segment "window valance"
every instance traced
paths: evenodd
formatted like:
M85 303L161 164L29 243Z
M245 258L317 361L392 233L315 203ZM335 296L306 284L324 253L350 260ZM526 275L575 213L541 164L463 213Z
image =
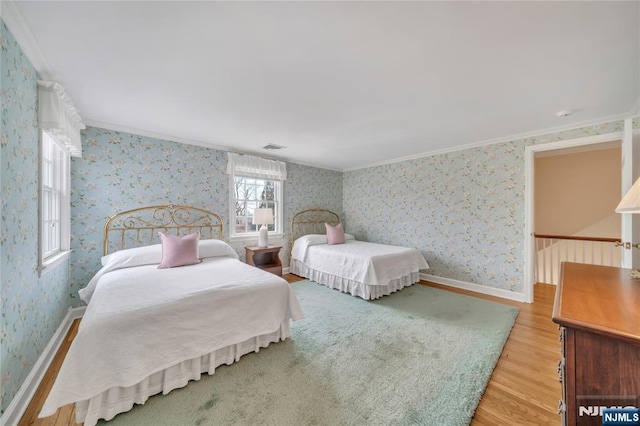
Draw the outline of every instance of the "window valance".
M81 118L74 106L72 101L66 93L64 89L59 83L51 81L44 81L38 80L38 102L39 106L38 115L38 126L39 128L52 134L59 142L64 144L71 156L81 157L82 152L80 130L85 128Z
M271 160L249 155L244 155L232 153L228 153L228 161L227 174L240 174L244 176L266 179L279 180L286 180L287 176L286 167L286 163L279 161Z

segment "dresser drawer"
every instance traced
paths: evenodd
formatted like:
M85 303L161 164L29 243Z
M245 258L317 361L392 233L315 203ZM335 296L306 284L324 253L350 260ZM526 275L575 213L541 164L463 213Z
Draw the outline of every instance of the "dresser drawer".
M630 269L564 262L561 265L561 279L556 291L552 321L561 326L560 331L562 354L558 369L562 383L563 397L559 407L565 425L602 426L602 408L631 406L638 407L640 403L640 312L637 308L640 303L640 285L629 277Z

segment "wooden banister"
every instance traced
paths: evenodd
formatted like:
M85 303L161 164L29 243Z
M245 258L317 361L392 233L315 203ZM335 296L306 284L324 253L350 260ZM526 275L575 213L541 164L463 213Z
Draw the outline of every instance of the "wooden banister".
M534 233L534 238L556 239L567 240L588 241L603 242L609 242L614 243L622 241L620 238L596 237L575 236L565 235L541 234Z
M609 266L620 266L623 244L618 238L560 235L534 233L536 254L535 258L536 262L535 268L537 281L552 284L557 284L560 277L560 265L562 261Z

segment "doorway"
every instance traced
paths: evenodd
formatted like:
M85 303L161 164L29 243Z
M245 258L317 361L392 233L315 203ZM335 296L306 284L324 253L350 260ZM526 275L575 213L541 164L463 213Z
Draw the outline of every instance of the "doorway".
M533 303L533 287L535 283L535 258L536 254L534 233L535 213L534 198L535 200L535 185L534 168L536 155L545 155L542 153L560 150L580 150L587 151L613 142L622 140L624 135L622 131L614 133L583 138L562 141L538 145L529 146L525 148L525 259L524 278L525 288L524 301L528 303Z
M622 263L623 248L618 244L621 240L621 215L614 212L620 200L620 189L622 185L621 140L609 142L538 152L534 156L534 206L535 282L558 285L560 278L560 265L563 261L621 267Z

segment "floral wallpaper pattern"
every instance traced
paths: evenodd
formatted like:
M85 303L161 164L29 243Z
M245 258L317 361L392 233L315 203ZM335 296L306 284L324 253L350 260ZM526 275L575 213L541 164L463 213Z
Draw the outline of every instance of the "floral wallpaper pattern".
M0 21L1 76L1 115L2 125L0 134L2 199L1 204L2 219L0 240L2 289L1 294L0 356L1 368L0 410L4 412L65 316L68 306L69 265L66 261L39 278L37 270L38 262L38 196L39 142L37 124L37 74L4 23Z
M193 205L218 212L228 224L228 185L226 152L96 128L87 128L83 134L83 157L72 160L72 254L70 264L65 262L39 279L36 269L38 252L38 148L36 72L5 25L0 22L1 76L1 183L2 187L0 243L2 290L0 308L1 377L0 411L4 412L63 318L69 305L82 305L76 294L100 267L102 227L106 218L117 211L151 204L174 203ZM523 292L524 172L524 146L622 130L622 123L590 127L343 173L295 164L288 164L288 178L284 186L285 234L292 215L299 210L318 207L331 209L341 215L348 231L365 240L413 246L421 249L431 266L431 274L517 292ZM285 246L280 254L288 265L288 237L269 242ZM244 258L244 246L254 241L231 243L235 250ZM636 119L633 126L638 129L640 120Z
M226 173L227 152L98 128L89 127L82 133L83 143L83 158L72 158L71 173L71 247L73 251L71 258L71 287L70 296L75 307L82 304L77 295L77 291L85 286L99 268L102 254L102 238L103 226L107 218L117 212L149 205L174 203L195 206L218 213L225 222L224 234L228 236L229 177ZM288 179L284 182L284 225L287 233L290 217L298 210L315 207L327 206L342 213L342 173L294 164L287 164ZM270 244L284 245L281 256L288 265L287 238L282 239L270 238ZM254 245L256 240L231 242L232 247L244 258L244 245Z
M429 274L520 293L524 292L524 218L525 182L524 155L526 146L621 131L624 125L622 121L474 148L358 170L344 172L344 210L348 226L347 231L364 240L415 247L422 251L430 266Z

